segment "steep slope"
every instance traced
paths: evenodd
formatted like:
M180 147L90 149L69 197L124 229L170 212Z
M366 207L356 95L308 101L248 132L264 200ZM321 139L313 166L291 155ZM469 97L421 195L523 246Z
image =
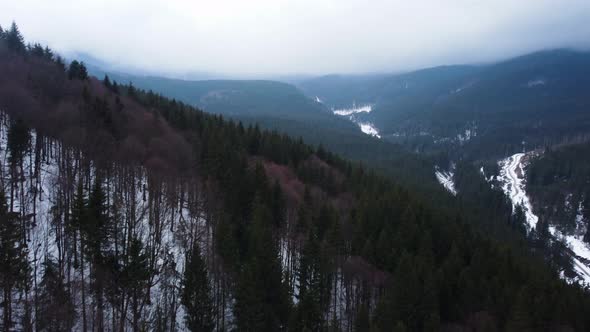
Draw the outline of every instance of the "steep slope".
M104 330L189 330L188 321L194 330L296 331L305 330L353 330L363 325L376 330L434 330L475 329L483 325L492 330L521 329L589 329L590 298L584 289L561 282L556 272L517 245L495 241L472 224L458 209L447 211L420 199L414 192L344 160L320 148L316 149L282 135L232 122L202 112L194 107L128 86L114 87L87 76L80 65L72 62L67 71L48 49L25 48L23 43L0 47L1 168L0 244L3 329Z

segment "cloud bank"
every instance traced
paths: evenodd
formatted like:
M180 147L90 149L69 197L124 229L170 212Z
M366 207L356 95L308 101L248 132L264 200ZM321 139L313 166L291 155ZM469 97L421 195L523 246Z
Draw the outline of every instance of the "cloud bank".
M536 50L563 47L586 49L590 47L590 0L496 0L484 1L466 0L444 1L346 0L207 0L125 0L76 1L66 0L0 0L0 24L5 28L15 19L27 40L42 42L63 53L84 52L123 68L129 67L150 71L178 73L194 71L203 71L236 76L257 76L291 74L355 73L385 71L399 71L444 64L488 62Z

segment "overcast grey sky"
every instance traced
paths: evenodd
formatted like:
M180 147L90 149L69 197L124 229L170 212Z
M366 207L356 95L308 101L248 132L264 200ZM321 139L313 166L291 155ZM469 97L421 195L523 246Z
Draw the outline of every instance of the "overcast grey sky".
M94 0L0 0L0 25L5 27L15 20L28 40L42 42L63 53L83 52L123 67L129 66L150 71L177 73L188 71L203 71L234 75L256 75L350 73L405 70L443 64L488 62L540 49L566 47L587 49L590 45L590 0L448 0L415 1L376 0Z

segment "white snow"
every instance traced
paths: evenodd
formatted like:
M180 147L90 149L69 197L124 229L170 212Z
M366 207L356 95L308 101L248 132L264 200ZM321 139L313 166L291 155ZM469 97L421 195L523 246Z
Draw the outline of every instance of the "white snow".
M333 109L333 113L337 115L344 116L348 116L353 114L362 113L368 113L372 112L372 105L357 106L354 102L352 108L338 109Z
M333 113L337 115L347 117L349 120L358 125L362 132L368 135L375 136L373 137L381 138L378 130L373 123L359 120L355 115L362 113L368 113L372 112L372 105L357 106L354 102L352 108L342 109L332 109Z
M374 126L372 123L366 122L357 122L362 132L369 135L374 136L378 138L382 138L381 137L378 130Z
M533 212L531 203L526 193L525 172L524 159L527 153L517 153L499 162L500 169L500 175L496 178L501 184L502 189L512 202L513 207L520 205L524 210L529 231L535 227L539 219ZM572 258L573 267L579 278L567 281L590 285L590 246L582 240L586 229L579 229L573 234L565 234L554 226L549 226L549 231L557 240L562 242L568 246L574 254ZM578 214L576 218L577 228L584 228L582 220L580 216L582 209L581 203L578 208ZM562 272L561 276L567 280Z
M168 315L173 313L175 330L185 330L183 308L177 301L184 269L185 252L192 247L192 241L198 240L202 247L202 252L212 252L212 231L204 213L202 197L190 197L177 194L184 192L182 186L190 186L190 183L173 186L164 186L158 191L161 196L161 203L157 212L152 207L154 199L149 198L155 190L148 190L149 184L146 168L138 167L134 169L135 175L131 177L121 168L114 167L112 175L105 184L108 202L114 202L117 198L125 208L119 209L120 216L125 224L129 223L134 225L134 232L146 246L152 247L155 258L153 267L156 271L151 278L149 291L151 302L142 304L142 317L148 318L147 324L151 324L157 308L169 308ZM14 294L13 308L15 321L21 321L25 306L36 296L37 288L44 271L43 263L46 257L57 261L66 260L71 253L59 240L60 234L64 231L62 222L55 222L53 208L61 199L60 192L64 187L66 170L63 155L69 153L59 142L46 138L46 155L41 155L39 161L34 151L28 150L24 158L22 180L15 191L14 202L14 211L31 218L30 230L27 234L28 260L31 266L32 288L27 294ZM4 187L5 192L9 192L9 166L7 148L7 132L9 120L5 113L0 112L0 182ZM78 318L73 330L82 330L81 321L81 296L79 288L72 288L73 300L78 312ZM62 274L71 279L73 284L81 284L82 270L62 266ZM225 328L231 328L233 319L230 314L226 314ZM232 293L228 289L225 295L229 302L226 310L231 310ZM35 131L31 129L31 146L34 147L38 138ZM90 270L87 264L83 271L87 283ZM110 310L105 310L105 320L113 319ZM35 175L33 166L39 164L39 173ZM91 296L87 296L87 310L92 302ZM74 185L78 182L77 175L69 185ZM156 225L153 220L159 220L160 224ZM70 165L73 170L79 165ZM92 169L91 176L95 177Z
M457 190L456 190L453 178L455 174L451 171L441 171L439 167L437 165L435 168L435 175L440 184L452 194L455 195L457 194Z
M538 221L538 216L535 215L532 210L532 206L525 190L525 172L523 162L523 158L527 155L524 153L518 153L500 161L499 160L500 172L498 179L504 192L510 199L514 208L520 205L524 211L529 231L535 228Z
M570 235L566 235L554 226L549 226L550 233L558 240L566 244L569 249L577 256L572 259L574 270L578 275L580 280L576 281L589 285L590 285L590 266L587 265L590 263L590 245L583 241L583 234L575 235L577 234ZM581 260L585 260L589 263L585 263Z

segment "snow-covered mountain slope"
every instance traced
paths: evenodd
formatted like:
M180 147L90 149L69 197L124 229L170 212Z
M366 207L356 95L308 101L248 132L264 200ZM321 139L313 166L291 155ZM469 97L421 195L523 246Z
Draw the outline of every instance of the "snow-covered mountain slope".
M184 307L180 302L186 255L195 243L199 244L209 272L212 299L220 309L216 330L235 330L234 308L235 298L233 285L214 245L212 219L208 214L214 200L199 178L185 178L179 179L163 178L142 166L113 164L101 168L102 186L105 192L108 218L117 221L113 230L115 240L103 249L107 252L128 252L128 238L138 238L143 245L142 253L146 254L151 271L145 295L137 298L137 314L133 310L134 302L129 293L120 294L115 307L105 295L104 304L103 331L133 331L132 317L136 314L140 319L140 324L147 330L158 330L159 324L166 324L166 330L186 331ZM34 302L43 292L41 284L48 260L56 263L75 307L76 315L73 330L84 331L84 320L88 330L97 323L96 299L92 293L94 271L89 263L82 260L85 254L68 225L78 184L82 182L87 198L97 175L97 165L76 150L65 146L61 141L38 134L34 129L30 130L30 147L25 151L22 169L11 167L8 145L8 135L11 119L0 111L0 178L2 187L8 198L8 205L27 222L27 259L31 272L30 289L12 292L12 317L16 331L25 330L24 322L36 322ZM350 299L359 295L354 292L362 281L343 277L334 284L330 301L331 314L342 320L342 328L347 326L352 303ZM297 239L281 238L279 255L282 267L293 286L292 300L297 304L299 287L296 272L299 263L301 243ZM125 267L126 262L120 260L119 265ZM346 281L352 290L342 285ZM4 314L0 305L0 317ZM14 186L14 195L9 195Z
M520 206L525 214L527 229L529 233L538 225L539 217L534 213L532 205L526 191L526 168L528 160L531 156L532 152L527 153L518 153L499 161L500 172L497 179L505 193L510 199L514 208ZM549 231L556 241L564 243L571 251L572 266L577 276L573 278L568 278L562 273L562 277L571 282L577 282L590 285L590 245L582 240L585 229L574 233L565 233L554 226L549 226ZM579 217L577 218L577 228L586 228Z
M88 293L91 271L88 265L83 268L75 268L70 262L74 260L73 255L81 255L78 245L69 235L66 224L67 214L63 210L64 197L70 197L79 182L92 183L95 177L95 165L71 149L66 148L58 141L37 135L35 131L31 130L31 149L26 151L22 169L11 169L7 147L9 118L0 112L0 171L3 188L14 211L27 221L27 245L32 277L32 290L13 295L13 315L18 330L26 310L40 294L40 284L47 259L57 263L70 291L79 316L84 308L83 293L86 287L86 306L89 311L92 298ZM155 328L156 316L165 312L170 326L177 330L185 330L183 308L178 301L184 267L185 254L196 240L202 245L202 252L211 252L211 233L202 205L202 197L194 194L199 184L192 181L184 183L166 184L153 177L142 166L126 167L113 165L111 175L104 180L107 204L122 207L108 212L110 218L118 218L125 227L116 231L123 236L138 237L145 246L145 252L154 258L150 260L156 273L150 276L148 296L140 299L139 308L141 317L152 317L146 323L149 330ZM124 313L105 304L104 322L119 321ZM16 188L11 196L11 172L17 172L18 183L12 183ZM84 330L81 317L77 318L74 330ZM113 242L111 250L125 250L124 246L116 248ZM231 292L224 295L227 301L231 301ZM92 313L87 312L87 320L90 325ZM229 313L226 328L232 325ZM115 326L105 326L105 330L115 330ZM36 321L33 310L31 321ZM125 330L130 330L132 325L126 325ZM217 292L213 294L221 301ZM128 304L129 299L122 301ZM132 312L126 313L129 318Z

